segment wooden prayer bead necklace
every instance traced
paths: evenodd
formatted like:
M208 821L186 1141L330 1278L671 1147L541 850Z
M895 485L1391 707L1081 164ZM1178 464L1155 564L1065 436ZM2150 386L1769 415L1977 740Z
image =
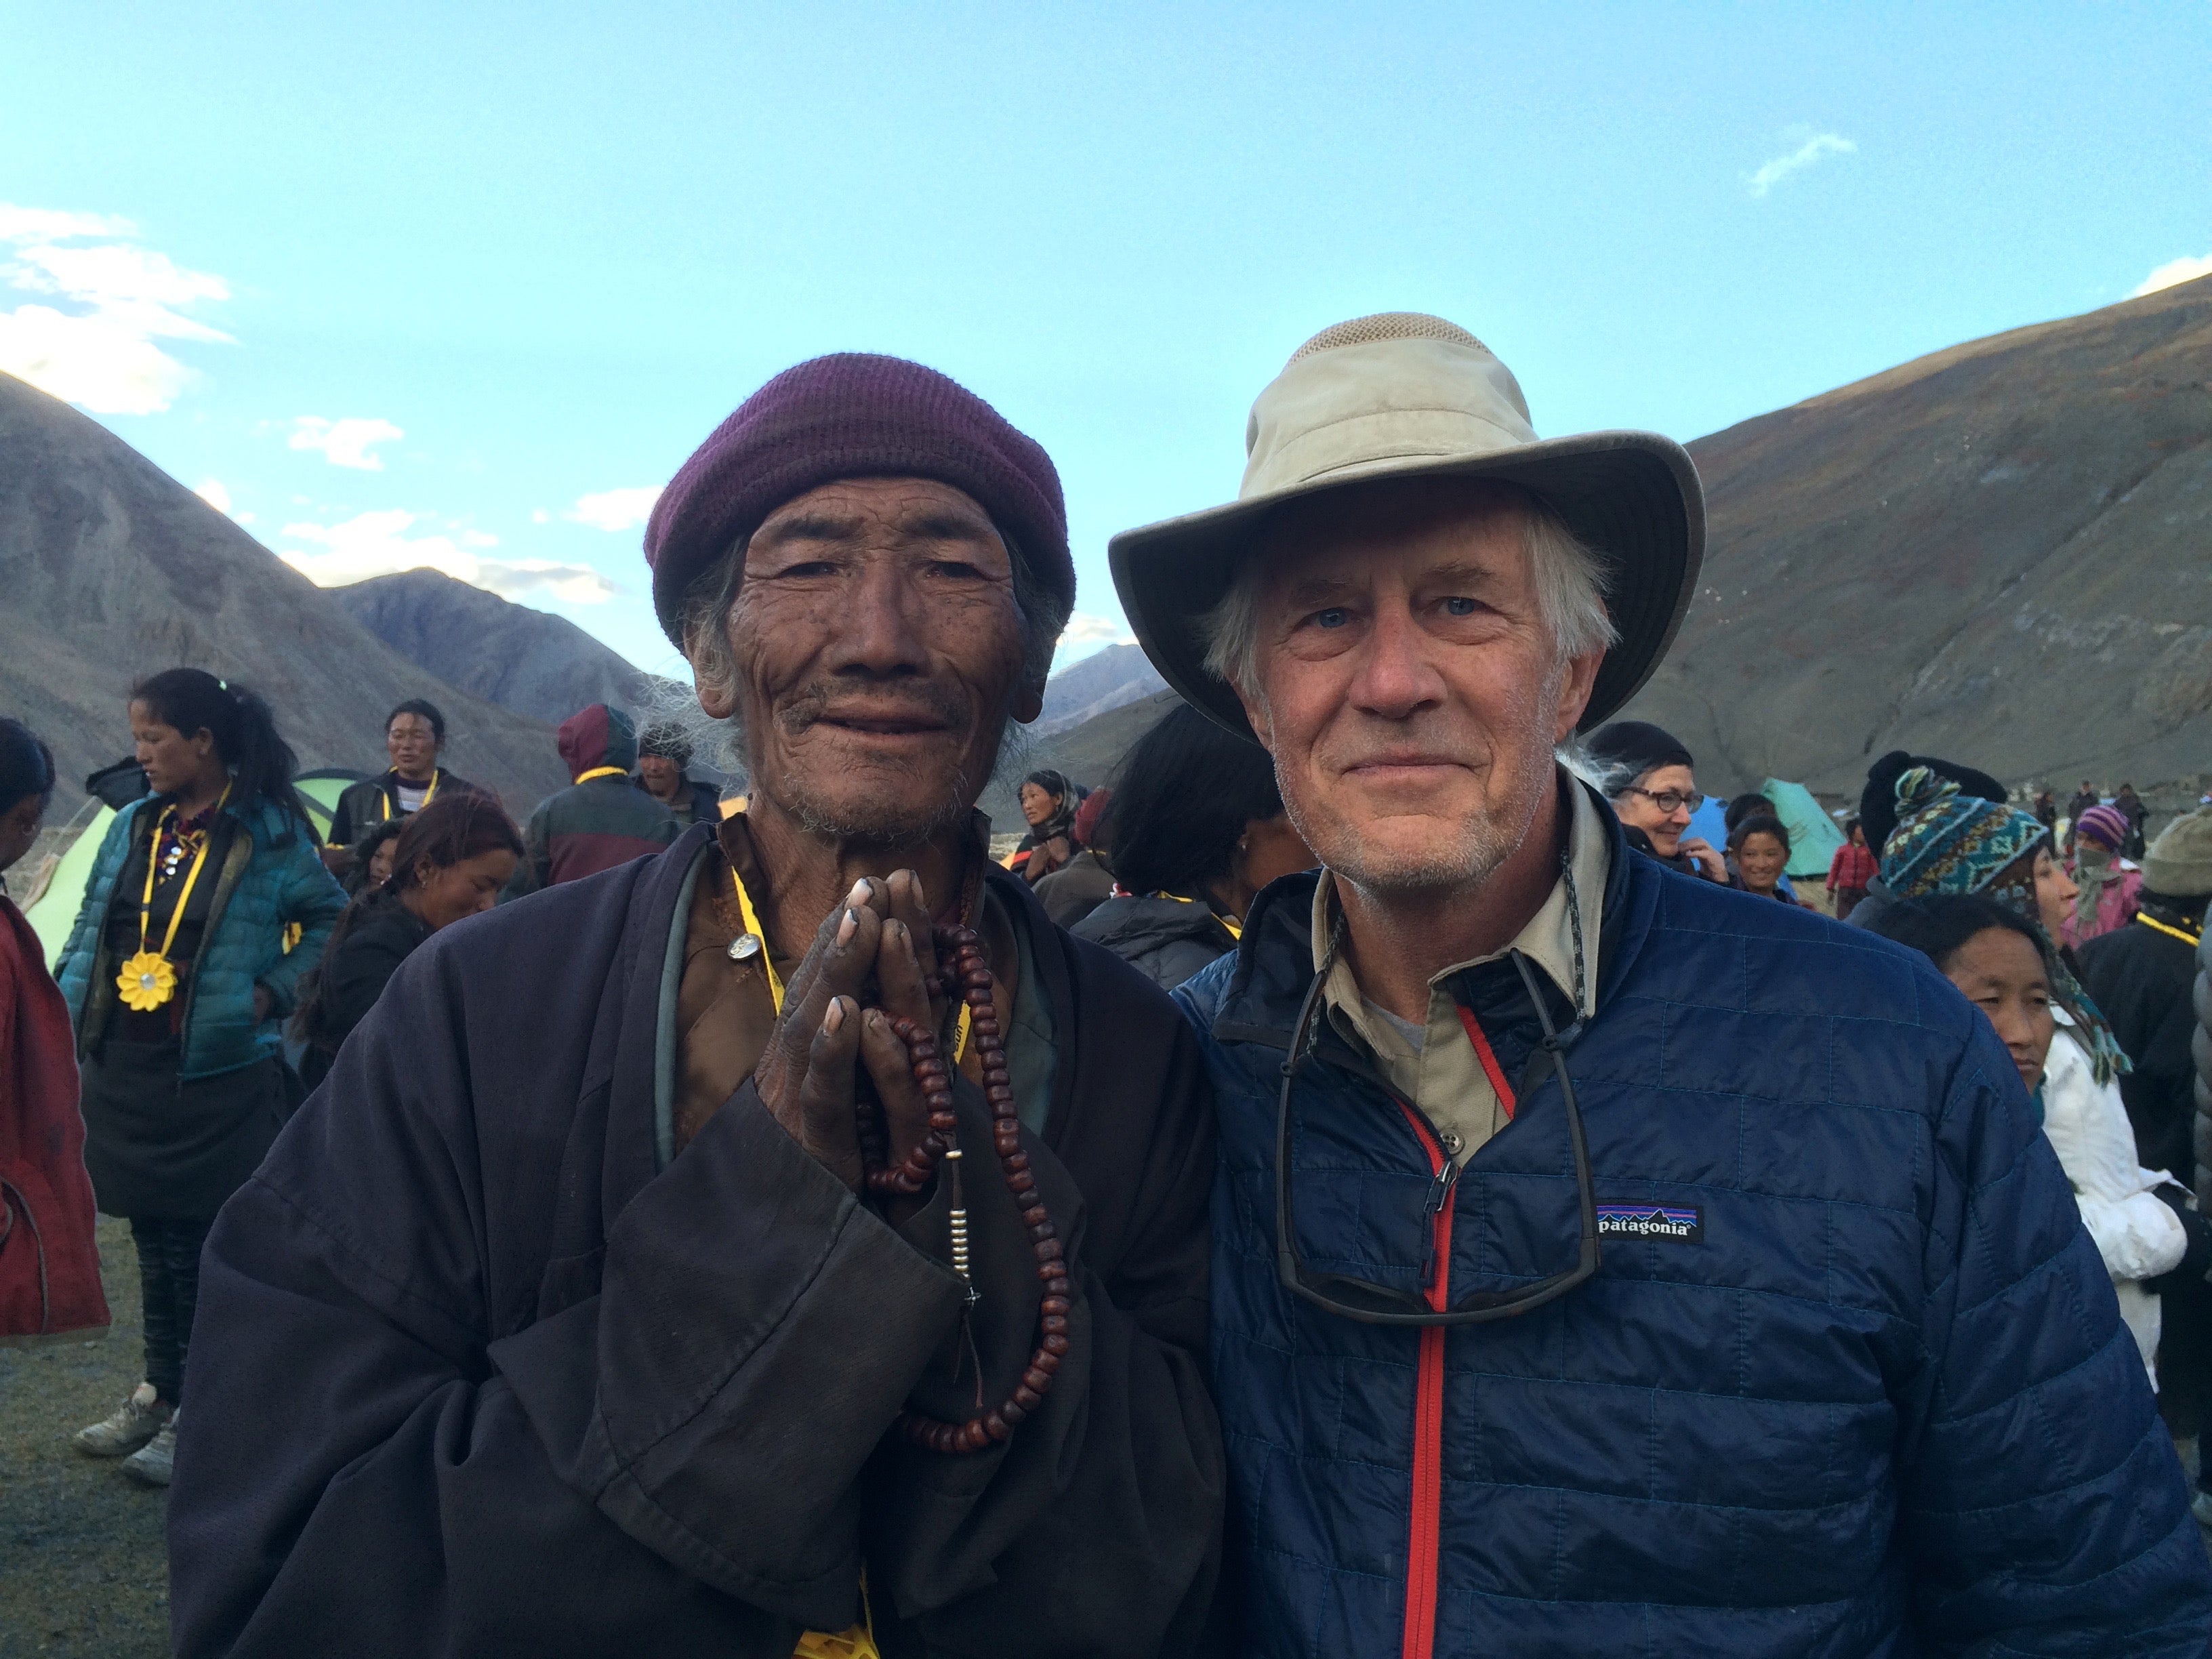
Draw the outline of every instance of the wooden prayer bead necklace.
M1042 1288L1037 1340L1020 1382L1000 1406L957 1425L909 1412L901 1413L897 1426L911 1443L940 1453L972 1453L1009 1438L1013 1427L1041 1406L1067 1349L1072 1291L1061 1245L1020 1143L1020 1125L982 946L972 929L954 926L936 930L939 960L948 960L966 1012L993 1120L994 1148L1030 1236ZM941 1159L949 1183L951 1264L965 1280L969 1273L968 1226L950 1073L932 1033L902 1018L892 1027L908 1048L915 1082L923 1094L930 1128L896 1169L888 1165L887 1129L880 1113L863 1106L858 1120L866 1183L871 1193L911 1196L926 1186ZM932 997L943 994L943 982L930 981Z

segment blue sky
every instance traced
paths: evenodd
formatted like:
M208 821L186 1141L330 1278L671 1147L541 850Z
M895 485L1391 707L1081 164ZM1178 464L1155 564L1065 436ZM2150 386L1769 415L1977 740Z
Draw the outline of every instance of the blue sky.
M646 597L637 523L652 493L731 407L781 367L839 348L896 351L952 373L1048 447L1066 480L1081 587L1073 654L1121 632L1103 556L1111 532L1231 495L1249 399L1303 338L1334 320L1382 309L1430 309L1474 330L1521 377L1540 432L1644 425L1686 440L1956 341L2118 301L2153 277L2212 267L2212 6L2152 6L716 7L0 8L0 366L67 397L323 579L431 562L574 619L646 665L670 665Z

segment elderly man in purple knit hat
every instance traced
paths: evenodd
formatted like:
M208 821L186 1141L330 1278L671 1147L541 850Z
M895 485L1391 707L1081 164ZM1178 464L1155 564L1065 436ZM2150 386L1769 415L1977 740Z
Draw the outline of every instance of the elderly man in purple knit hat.
M526 898L442 933L410 961L210 1237L170 1516L175 1641L180 1655L742 1654L1181 1655L1208 1649L1225 1481L1218 1426L1202 1375L1212 1127L1195 1044L1164 997L1107 952L1070 939L991 860L975 803L1010 723L1030 720L1075 588L1057 473L1042 449L952 380L898 359L840 355L772 380L710 437L664 493L646 536L658 613L693 663L702 709L735 727L751 782L744 814L693 828L665 854Z

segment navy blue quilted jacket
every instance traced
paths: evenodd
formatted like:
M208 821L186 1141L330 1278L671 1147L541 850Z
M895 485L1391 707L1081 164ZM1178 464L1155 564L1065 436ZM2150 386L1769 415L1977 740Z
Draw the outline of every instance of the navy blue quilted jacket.
M1919 957L1810 915L1677 875L1628 852L1608 814L1613 844L1594 1018L1571 1036L1567 1061L1586 1126L1603 1236L1598 1276L1545 1307L1500 1322L1427 1331L1356 1322L1295 1297L1278 1282L1274 1174L1280 1067L1310 972L1310 874L1276 884L1254 908L1239 947L1175 994L1207 1052L1223 1128L1214 1207L1213 1360L1232 1473L1250 1655L1614 1656L2204 1655L2212 1627L2212 1577L2179 1467L2101 1264L2005 1051L1983 1018ZM1443 1184L1433 1133L1322 1019L1292 1094L1296 1231L1310 1269L1390 1285L1449 1297L1513 1289L1574 1263L1580 1213L1559 1088L1520 977L1504 962L1468 971L1456 986L1517 1096L1514 1120Z

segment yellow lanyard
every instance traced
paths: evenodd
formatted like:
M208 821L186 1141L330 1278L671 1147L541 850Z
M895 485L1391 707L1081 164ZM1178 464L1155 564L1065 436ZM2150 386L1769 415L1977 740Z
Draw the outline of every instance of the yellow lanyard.
M2160 921L2148 915L2139 913L2134 920L2143 925L2196 948L2201 944L2202 933L2191 934L2184 930Z
M740 911L741 921L746 934L758 941L758 958L766 977L775 1012L779 1019L782 1015L785 1003L784 985L773 964L770 946L755 907L742 879L732 867L732 877ZM963 999L960 1004L954 1058L956 1066L964 1054L969 1036L970 1012Z
M1214 911L1213 918L1227 931L1233 940L1241 941L1242 924L1231 918ZM1176 894L1163 890L1155 892L1152 896L1186 903L1197 903L1195 900Z
M380 791L383 820L389 821L392 815L392 805L393 795L398 792L398 781L396 778L392 792ZM441 775L441 771L434 767L433 775L420 805L427 806L434 798Z
M203 838L172 912L159 955L167 959L178 935L188 901L211 846L212 817ZM148 867L141 908L141 953L145 953L150 926L150 912L158 865L161 829L178 811L173 802L157 821L148 850ZM216 805L218 811L227 799L230 788L228 784Z
M627 769L617 766L604 766L587 770L575 778L573 782L579 784L605 776L628 776Z

